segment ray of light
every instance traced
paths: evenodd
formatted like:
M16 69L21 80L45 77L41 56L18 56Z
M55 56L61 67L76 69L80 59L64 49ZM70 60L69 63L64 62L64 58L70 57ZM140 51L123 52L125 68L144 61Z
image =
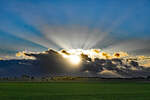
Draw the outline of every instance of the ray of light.
M49 5L45 3L39 4L41 6L37 6L34 4L27 3L23 5L25 6L20 6L20 2L16 4L15 5L11 5L11 9L12 12L17 14L22 21L28 25L32 26L34 28L39 31L39 35L36 33L32 31L25 28L22 28L18 27L14 21L5 21L5 25L3 25L3 27L0 27L3 30L19 37L33 42L41 45L47 48L52 48L56 49L65 48L74 48L72 49L78 48L89 49L89 48L105 46L110 46L112 44L113 38L111 38L112 33L110 33L114 30L124 21L131 15L132 11L131 9L136 8L134 7L124 8L122 12L121 12L119 16L115 17L117 15L115 15L111 17L111 13L107 13L108 10L110 12L114 9L108 8L110 7L104 9L105 12L103 12L102 17L98 16L100 18L97 18L96 22L92 28L91 27L91 21L90 16L88 16L83 18L87 19L82 22L86 21L86 26L82 23L80 23L75 25L71 24L74 23L75 24L73 19L76 19L78 16L70 12L72 10L66 9L62 11L62 15L65 15L68 20L65 22L58 20L57 15L53 10L59 11L62 9L52 6L49 7ZM112 8L116 5L111 3L109 4L108 2L107 7L111 4ZM50 21L49 19L52 15L56 16L56 19L54 16ZM19 9L15 7L16 5L20 8L21 9ZM27 5L31 5L26 8L24 7ZM7 25L7 30L4 26ZM75 11L79 10L77 7ZM111 22L113 22L108 24L109 20ZM107 47L107 49L112 49L108 47ZM61 22L65 25L60 24ZM90 10L92 11L88 13L90 13L94 10ZM118 13L117 11L114 12ZM10 10L10 9L8 9L6 10ZM117 46L122 46L120 45L119 45Z

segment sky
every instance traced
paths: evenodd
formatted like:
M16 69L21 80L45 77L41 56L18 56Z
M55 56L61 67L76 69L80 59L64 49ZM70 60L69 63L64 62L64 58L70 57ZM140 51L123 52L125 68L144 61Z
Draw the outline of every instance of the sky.
M146 77L150 75L150 27L150 0L81 0L0 0L0 76L20 76L24 74L39 76L52 74L57 75L63 75L88 76L94 76L119 77Z
M49 48L52 48L56 50L67 49L75 49L79 48L84 49L98 48L109 52L124 51L136 55L150 55L150 48L149 44L150 40L150 12L150 1L148 0L95 0L0 0L0 58L14 57L17 52L25 50L28 51L40 52L45 51Z

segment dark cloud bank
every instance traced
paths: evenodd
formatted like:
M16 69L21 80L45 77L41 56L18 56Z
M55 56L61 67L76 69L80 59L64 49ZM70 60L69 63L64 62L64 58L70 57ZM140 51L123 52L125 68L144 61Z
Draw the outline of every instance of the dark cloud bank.
M43 53L25 53L25 55L30 57L34 57L37 59L33 60L29 59L13 60L0 60L0 76L20 76L24 74L35 76L39 76L64 75L80 76L95 77L123 77L121 78L128 77L146 77L150 75L150 68L148 67L140 66L135 60L131 60L127 59L125 60L121 58L105 59L101 59L95 58L95 60L93 61L86 55L82 54L81 56L82 62L78 67L74 67L74 65L69 64L67 60L62 57L58 52L51 49Z

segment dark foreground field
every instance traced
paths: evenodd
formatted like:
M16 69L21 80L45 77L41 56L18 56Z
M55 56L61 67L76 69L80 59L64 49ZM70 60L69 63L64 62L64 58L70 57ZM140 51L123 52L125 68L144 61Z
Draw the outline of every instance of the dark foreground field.
M59 82L41 83L32 83L34 82L26 83L22 82L14 83L8 82L6 83L0 83L0 100L150 100L150 83L134 82Z

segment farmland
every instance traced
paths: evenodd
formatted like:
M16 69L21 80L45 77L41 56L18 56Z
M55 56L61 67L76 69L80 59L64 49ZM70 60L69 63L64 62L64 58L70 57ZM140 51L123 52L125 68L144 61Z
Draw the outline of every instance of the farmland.
M145 83L143 82L1 82L0 85L0 100L150 100L150 83L146 82Z

